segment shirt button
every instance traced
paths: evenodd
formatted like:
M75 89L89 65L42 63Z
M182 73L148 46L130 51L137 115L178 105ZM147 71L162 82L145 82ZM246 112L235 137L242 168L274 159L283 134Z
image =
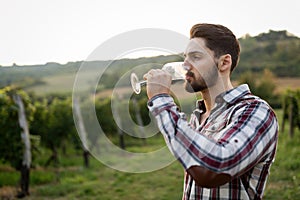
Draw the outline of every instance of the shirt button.
M153 106L153 102L151 100L149 103L148 101L148 106L151 107Z

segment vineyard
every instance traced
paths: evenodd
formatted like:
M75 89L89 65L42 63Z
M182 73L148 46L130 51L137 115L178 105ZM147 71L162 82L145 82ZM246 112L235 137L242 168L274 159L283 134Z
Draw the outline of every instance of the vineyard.
M2 164L0 166L0 194L2 199L12 199L17 196L22 197L27 196L31 199L111 199L133 199L140 198L143 193L143 199L156 199L163 196L163 199L180 199L181 193L183 170L177 161L162 169L147 173L135 174L117 171L104 164L93 156L88 156L76 132L72 116L71 99L67 96L43 98L32 96L21 90L7 87L1 90L0 94L1 106L1 143L0 148ZM300 152L299 145L300 140L299 105L299 92L287 91L283 100L283 109L275 110L282 128L279 141L278 154L272 168L265 199L292 199L299 194L300 164L299 160L295 159ZM110 99L99 99L96 108L99 118L99 122L110 140L115 144L131 152L149 152L164 146L164 141L161 135L145 139L140 139L124 134L122 139L124 144L121 146L118 127L113 121L110 108ZM20 108L16 102L16 95L20 97L24 105L30 136L26 139L30 140L29 155L25 153L28 148L24 139L25 130L24 126L20 126L19 117ZM148 121L145 94L143 98L139 97L138 102L135 106L131 105L131 112L135 114L134 109L138 104L145 125ZM294 111L294 115L289 115L290 111ZM103 115L107 116L101 119Z
M152 123L147 107L147 99L144 89L140 95L133 95L129 82L130 71L135 70L139 76L154 66L158 67L167 62L174 61L182 61L182 54L178 55L160 56L148 58L124 59L112 61L70 62L64 65L53 63L31 66L0 66L0 199L14 199L18 198L31 199L102 199L106 200L121 199L181 199L183 180L183 168L174 160L167 165L158 169L141 173L125 172L112 167L116 165L127 167L125 160L132 156L125 153L149 153L165 147L164 139L159 133L152 135L152 131L145 132L143 128ZM300 195L300 162L298 158L300 153L300 62L299 57L300 39L285 32L271 32L267 34L261 34L255 37L246 36L240 39L243 48L239 66L233 74L234 86L246 82L250 87L252 93L263 98L274 108L278 118L280 127L277 156L272 168L266 188L265 199L297 199ZM172 89L184 112L189 113L194 109L195 96L186 93L181 86L175 85ZM121 157L115 158L109 153L109 147L100 141L100 136L108 140L108 143L115 146L117 150L122 151ZM86 65L88 69L80 74L84 80L78 84L78 91L73 89L81 65ZM90 103L95 104L92 108L95 115L95 119L87 113ZM101 130L91 135L94 120ZM102 79L98 80L99 73L103 73ZM154 164L146 160L146 166ZM99 158L97 150L101 156L106 162ZM118 82L121 87L115 87ZM162 162L166 157L160 157ZM133 124L127 123L129 119Z

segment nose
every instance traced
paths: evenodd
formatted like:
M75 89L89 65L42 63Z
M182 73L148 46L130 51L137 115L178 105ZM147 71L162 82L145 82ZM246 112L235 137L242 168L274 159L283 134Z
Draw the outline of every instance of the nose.
M183 69L187 71L189 71L191 68L191 64L187 61L186 57L183 63Z

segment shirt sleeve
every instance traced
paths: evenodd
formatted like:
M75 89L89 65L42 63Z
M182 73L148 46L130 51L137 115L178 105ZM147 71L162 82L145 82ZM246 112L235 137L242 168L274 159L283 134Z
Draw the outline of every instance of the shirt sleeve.
M173 98L167 95L158 95L149 100L148 105L149 110L155 117L159 128L164 137L168 147L172 154L178 159L185 169L195 166L203 166L217 173L225 173L232 176L236 176L246 171L261 161L266 155L271 154L273 149L276 147L278 124L275 116L273 112L266 103L257 101L246 104L237 109L230 122L221 132L222 137L217 141L193 129L187 121L185 115L181 113L174 102Z

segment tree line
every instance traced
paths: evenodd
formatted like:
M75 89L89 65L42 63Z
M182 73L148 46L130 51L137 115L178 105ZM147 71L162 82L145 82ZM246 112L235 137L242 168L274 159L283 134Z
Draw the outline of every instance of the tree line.
M267 33L262 33L256 36L246 35L239 39L241 46L241 57L239 65L233 73L233 78L238 79L241 74L250 71L253 73L261 73L264 69L268 69L273 72L276 77L300 77L300 57L298 56L300 52L300 39L286 31L273 31L271 30ZM124 74L126 72L139 65L144 65L145 70L151 68L146 64L153 63L162 64L173 61L183 61L183 54L177 54L177 55L146 57L134 59L127 59L84 62L86 61L69 62L65 64L53 63L47 63L43 65L20 66L16 64L8 67L0 67L0 87L4 87L13 83L23 87L23 88L30 87L37 85L44 84L43 78L50 77L60 76L64 74L75 74L82 65L87 65L89 70L99 70L99 68L105 70L102 81L102 85L103 89L111 88ZM105 69L109 64L109 69ZM124 85L129 85L128 83L124 83Z
M241 46L241 56L239 65L236 70L233 76L237 77L241 74L247 71L257 72L261 72L265 69L268 69L273 72L275 76L280 77L300 77L300 57L298 56L300 52L300 38L297 37L291 34L286 31L273 31L271 30L267 33L262 33L257 36L253 37L246 35L239 39Z

